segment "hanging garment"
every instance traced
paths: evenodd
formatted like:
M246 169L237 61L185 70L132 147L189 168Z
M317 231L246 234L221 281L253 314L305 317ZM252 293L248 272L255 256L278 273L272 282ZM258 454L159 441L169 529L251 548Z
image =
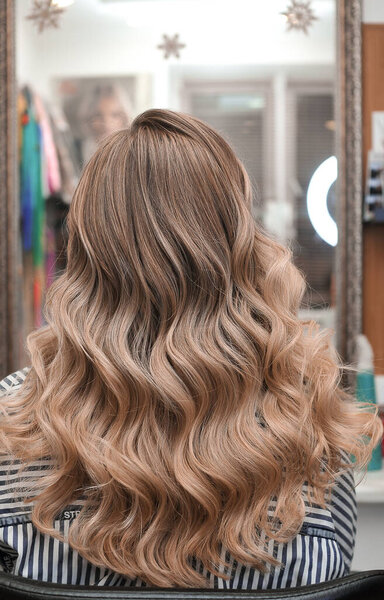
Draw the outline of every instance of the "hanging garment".
M35 249L36 241L41 227L37 220L41 218L43 201L41 183L41 142L40 129L35 116L32 94L28 87L24 87L21 93L24 100L24 111L21 116L20 184L22 230L23 250L28 252Z
M44 177L43 178L43 194L45 198L52 194L58 193L61 188L61 182L59 162L53 136L49 115L39 95L35 92L33 95L36 117L40 127L42 138L42 152L43 154L42 161Z
M27 298L32 292L32 327L27 330L27 334L33 329L41 326L43 322L42 314L43 298L45 283L45 271L44 267L45 257L45 202L43 186L43 178L47 171L44 167L45 162L43 132L38 119L45 116L36 109L35 98L29 87L25 86L21 92L25 102L20 102L24 108L20 123L21 128L20 171L20 205L24 261L26 268L30 269L30 265L26 254L32 253L33 280L31 289L26 290ZM29 275L25 277L25 284L30 286Z

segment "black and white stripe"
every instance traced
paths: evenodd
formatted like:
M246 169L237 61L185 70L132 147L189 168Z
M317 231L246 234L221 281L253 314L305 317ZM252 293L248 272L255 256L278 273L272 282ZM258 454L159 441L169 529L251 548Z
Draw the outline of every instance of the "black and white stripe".
M221 557L231 563L231 577L229 581L213 575L204 568L199 560L192 559L192 566L207 577L207 587L227 589L253 589L286 588L316 583L343 576L349 572L353 555L356 531L357 511L353 471L349 471L340 477L333 491L330 506L326 508L307 506L307 513L299 534L286 544L269 541L269 551L282 563L282 567L271 568L269 572L263 574L253 568L238 564L223 547ZM9 571L12 564L14 574L38 580L80 585L123 586L141 587L147 585L139 578L131 580L106 568L96 567L83 558L66 543L38 531L30 521L30 505L25 505L18 495L17 465L8 470L9 461L3 459L0 463L0 569ZM0 396L18 390L30 368L26 367L9 375L0 382ZM71 521L83 504L81 499L76 506L65 507L54 522L55 528L67 537ZM42 477L49 466L49 460L41 460L26 467L22 475L30 477ZM273 514L273 502L269 510Z

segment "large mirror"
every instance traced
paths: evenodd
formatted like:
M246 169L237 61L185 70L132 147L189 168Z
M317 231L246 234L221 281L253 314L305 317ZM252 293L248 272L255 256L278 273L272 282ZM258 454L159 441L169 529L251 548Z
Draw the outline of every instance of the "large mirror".
M254 190L254 216L274 237L292 248L296 264L305 274L309 286L299 315L304 319L313 319L335 330L335 344L345 360L353 360L355 335L360 331L361 311L359 185L359 98L360 1L316 0L303 2L288 0L66 0L36 2L27 0L0 0L2 36L1 57L1 86L2 132L8 134L7 151L0 166L4 181L1 214L1 327L6 332L0 350L2 376L28 363L24 345L27 334L43 323L44 294L53 280L65 266L65 219L82 167L104 136L129 124L136 115L149 107L163 107L190 113L210 123L228 140L249 171ZM350 164L354 165L352 178L346 176Z

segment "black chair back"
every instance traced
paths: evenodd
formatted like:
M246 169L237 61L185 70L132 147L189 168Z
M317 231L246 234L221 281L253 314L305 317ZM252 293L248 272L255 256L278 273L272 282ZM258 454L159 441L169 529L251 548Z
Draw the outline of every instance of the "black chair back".
M96 586L81 586L58 584L37 581L0 572L0 600L220 600L349 600L384 600L384 570L377 570L350 574L346 577L318 584L296 588L288 588L277 590L232 590L180 588L165 588L143 587L139 588Z

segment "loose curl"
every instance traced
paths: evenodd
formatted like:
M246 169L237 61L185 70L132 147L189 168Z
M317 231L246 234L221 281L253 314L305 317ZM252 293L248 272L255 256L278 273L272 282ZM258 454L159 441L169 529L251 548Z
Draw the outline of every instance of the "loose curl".
M303 276L293 263L291 250L274 241L251 216L252 190L245 168L222 137L202 121L174 111L151 109L138 116L130 127L107 137L86 166L71 203L67 221L68 232L67 267L48 289L44 312L47 323L26 338L32 365L20 390L2 399L4 414L0 424L2 448L25 464L49 456L53 465L25 500L32 503L32 521L40 531L64 540L52 524L57 513L82 495L85 501L65 540L90 562L159 587L207 587L207 579L189 564L196 556L211 573L228 580L227 565L219 557L223 544L238 562L263 570L278 561L268 553L265 538L288 542L299 530L305 514L303 483L308 482L308 500L324 506L337 476L351 466L342 454L354 454L357 466L365 467L383 429L378 417L366 404L358 403L342 384L342 366L330 340L331 331L320 331L313 322L302 323L296 316L306 288ZM271 499L277 499L273 519L267 518Z

